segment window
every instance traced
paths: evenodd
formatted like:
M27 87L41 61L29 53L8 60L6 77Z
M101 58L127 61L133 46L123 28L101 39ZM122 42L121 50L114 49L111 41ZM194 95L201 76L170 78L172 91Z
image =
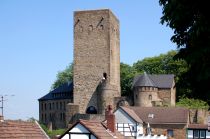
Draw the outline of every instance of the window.
M47 115L45 113L45 123L47 120Z
M200 130L200 138L203 139L206 137L206 131L204 130Z
M49 110L51 110L51 103L49 103Z
M45 102L45 110L47 110L47 107Z
M63 119L65 122L65 113L63 113Z
M62 102L60 102L60 110L62 110Z
M54 109L54 101L52 104L52 109Z
M149 95L149 100L152 100L152 95Z
M58 102L56 102L56 109L58 109Z
M64 110L66 110L66 105L64 101Z
M44 115L42 113L41 117L43 123L44 120Z
M168 131L167 129L167 135L170 137L174 137L174 135L173 130L169 129Z
M199 130L194 130L193 135L194 133L194 138L197 139L199 138Z
M107 73L103 73L103 79L106 80L107 78Z
M41 110L43 110L43 103L41 103Z

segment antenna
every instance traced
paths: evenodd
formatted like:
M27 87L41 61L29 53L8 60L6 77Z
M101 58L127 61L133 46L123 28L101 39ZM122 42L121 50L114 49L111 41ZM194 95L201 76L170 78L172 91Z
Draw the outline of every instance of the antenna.
M15 95L0 95L1 97L1 101L0 99L1 105L1 107L0 107L2 110L2 114L1 114L3 118L4 114L4 110L3 112L4 108L4 101L7 101L9 99L3 99L8 96L14 97L13 96Z

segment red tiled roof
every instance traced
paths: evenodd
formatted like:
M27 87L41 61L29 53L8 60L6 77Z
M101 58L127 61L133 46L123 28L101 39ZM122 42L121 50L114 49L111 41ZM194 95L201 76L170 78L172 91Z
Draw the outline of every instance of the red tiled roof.
M122 109L123 110L129 115L137 122L139 123L143 123L143 121L137 116L139 115L135 115L137 114L131 109L127 107L121 107Z
M188 127L188 129L208 129L208 125L206 124L189 124Z
M97 139L114 139L112 138L120 139L124 139L124 136L122 135L116 130L116 133L114 133L107 129L107 127L102 122L89 120L81 120L81 119L73 125L68 131L61 136L59 137L61 138L72 129L75 125L80 124L84 126L88 130L95 136L96 136Z
M3 121L1 122L0 123L0 139L24 139L49 139L49 138L43 131L39 126L37 123L33 122L15 121Z
M126 107L128 108L122 107L125 111L126 109L127 113L129 113L128 110L129 109L133 110L136 114L143 122L153 124L186 124L188 121L188 115L189 111L188 110L184 108L172 107ZM132 113L130 116L133 117ZM149 117L149 115L151 116L153 117Z

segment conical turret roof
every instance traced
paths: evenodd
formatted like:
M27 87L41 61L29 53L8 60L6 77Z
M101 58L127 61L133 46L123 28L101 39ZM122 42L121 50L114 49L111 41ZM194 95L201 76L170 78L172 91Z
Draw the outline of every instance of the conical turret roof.
M156 86L152 79L150 79L150 78L145 71L144 74L135 82L135 86L146 87L156 87Z

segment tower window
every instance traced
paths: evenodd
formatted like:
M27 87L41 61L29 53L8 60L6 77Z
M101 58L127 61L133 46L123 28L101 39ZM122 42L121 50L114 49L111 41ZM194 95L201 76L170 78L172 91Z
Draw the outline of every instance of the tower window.
M152 100L152 95L149 95L149 100Z
M104 30L104 26L102 25L100 25L100 30Z
M106 81L107 77L107 73L103 73L103 79L105 79Z

